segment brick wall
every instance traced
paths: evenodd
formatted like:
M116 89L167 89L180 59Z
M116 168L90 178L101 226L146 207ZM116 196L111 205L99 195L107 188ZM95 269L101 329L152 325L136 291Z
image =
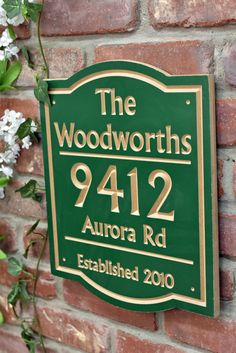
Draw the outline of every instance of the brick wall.
M219 201L221 288L221 313L219 318L213 319L178 310L172 310L165 313L142 313L132 312L114 307L97 298L77 283L53 277L50 273L48 248L44 257L41 269L41 274L37 289L40 318L49 353L71 353L75 352L102 353L198 353L210 351L216 353L236 353L236 306L235 295L236 243L236 55L236 0L139 0L45 0L45 10L42 20L42 33L50 68L50 77L67 77L87 65L104 60L117 59L126 59L137 60L156 66L173 74L187 74L214 73L216 81ZM46 219L45 200L40 204L27 200L22 200L13 190L33 175L39 181L43 181L43 171L41 146L36 146L23 152L16 167L17 180L8 187L5 200L0 202L0 233L8 235L3 246L10 254L24 248L28 241L25 237L26 230L38 217L42 217L41 227L46 230ZM14 279L6 272L6 263L0 262L0 308L4 312L7 324L0 327L0 353L23 353L27 352L19 337L19 328L10 309L6 304L6 296ZM23 63L23 73L17 83L19 90L0 96L0 114L7 108L12 108L32 117L38 117L38 105L33 96L32 89L33 83L32 74L27 66ZM36 48L35 28L33 24L21 26L18 31L19 37L30 48L34 62L39 63L38 52ZM30 267L34 267L38 250L36 246L30 254Z

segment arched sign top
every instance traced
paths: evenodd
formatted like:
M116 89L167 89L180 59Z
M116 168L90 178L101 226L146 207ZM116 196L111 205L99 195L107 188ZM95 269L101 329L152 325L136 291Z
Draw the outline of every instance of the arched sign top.
M211 316L217 315L219 298L218 290L216 184L214 105L212 75L172 76L159 69L141 63L126 61L108 61L85 68L66 80L48 80L51 105L41 104L41 113L44 148L44 158L52 272L56 275L78 281L101 298L115 305L130 309L144 311L158 311L177 307Z

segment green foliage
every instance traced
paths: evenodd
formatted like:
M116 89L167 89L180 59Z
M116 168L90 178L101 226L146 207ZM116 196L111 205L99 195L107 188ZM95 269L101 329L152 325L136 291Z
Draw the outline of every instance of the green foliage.
M22 261L18 258L14 257L10 257L8 260L8 272L13 276L18 276L24 269L24 265Z
M7 256L4 251L0 249L0 260L4 260L8 257Z
M31 198L36 201L39 202L42 200L42 196L37 192L37 187L38 185L36 180L31 179L29 182L22 187L14 191L16 192L20 192L22 198Z
M41 220L37 220L30 228L27 232L26 235L27 236L32 233L34 232L34 231L37 227L40 221Z
M37 81L37 85L34 90L35 98L36 96L37 100L43 103L49 103L47 104L51 105L50 99L48 93L48 84L45 80L39 79Z
M17 37L12 25L8 25L7 29L11 38L14 40L17 38L15 37Z
M24 324L23 323L22 328L21 337L25 344L27 348L30 353L35 353L36 349L37 342L36 341L35 336L33 332L29 327Z
M32 69L33 67L33 65L30 59L30 57L28 49L24 46L24 47L21 48L21 51L28 65L28 67Z
M17 16L21 13L22 9L22 1L20 0L4 0L4 4L3 7L6 12L9 19L11 19Z
M31 130L32 120L33 119L29 118L23 122L19 127L16 133L16 134L21 140L27 136L31 135Z
M8 304L13 305L11 306L15 307L18 301L24 302L29 301L30 301L32 297L31 296L28 292L27 287L27 282L24 280L19 280L12 285L12 288L9 294L8 295L7 300Z
M4 317L1 311L0 312L0 324L1 326L4 322Z
M25 4L27 11L27 18L31 19L33 22L37 22L39 15L42 10L42 4L33 3L29 3L28 0L25 0Z
M20 62L18 61L16 61L12 63L8 62L5 60L1 61L0 62L0 91L4 91L8 89L14 89L13 85L12 87L13 82L17 79L20 74L21 70L22 67Z
M1 188L7 186L11 179L11 178L5 176L1 176L3 177L0 177L0 186Z
M22 5L22 0L4 0L4 4L3 7L5 10L9 19L10 18L11 19L21 14L25 17L26 20L30 19L35 22L36 22L42 9L42 4L39 4L31 3L27 0L24 0L24 2Z

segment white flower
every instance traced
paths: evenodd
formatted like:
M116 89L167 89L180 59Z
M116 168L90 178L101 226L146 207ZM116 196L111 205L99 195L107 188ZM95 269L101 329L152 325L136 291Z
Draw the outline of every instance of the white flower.
M13 175L13 169L7 166L2 165L0 168L0 172L1 170L4 175L5 173L5 176L10 177Z
M7 19L7 22L12 25L15 26L17 26L21 24L25 21L24 16L23 18L22 14L19 14L19 15L11 19Z
M0 190L0 199L4 199L5 195L4 188L1 187Z
M7 19L6 12L2 7L3 3L4 4L3 0L0 0L0 25L5 26L7 26Z
M37 131L37 127L34 121L32 120L30 129L31 131L31 133L33 133Z
M11 43L13 42L13 39L12 39L8 30L7 28L6 30L4 30L0 39L0 46L6 47Z
M19 48L13 44L10 44L9 46L5 48L5 56L7 59L11 59L13 55L14 56L17 58L18 58L18 57L17 53L19 52Z
M30 142L30 138L31 137L27 136L26 137L22 139L23 144L22 147L24 149L29 149L29 148L32 144L31 140Z
M5 58L5 51L4 50L0 50L0 61L3 61Z

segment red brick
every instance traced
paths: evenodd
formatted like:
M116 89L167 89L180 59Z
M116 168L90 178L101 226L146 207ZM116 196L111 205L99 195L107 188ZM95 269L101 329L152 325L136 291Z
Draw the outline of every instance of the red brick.
M191 345L208 350L213 353L235 353L236 339L235 330L236 332L236 322L231 320L225 320L222 318L215 319L179 310L172 310L165 313L165 328L166 332L170 337Z
M236 144L236 99L222 99L217 101L217 136L218 144L222 146L231 146Z
M0 203L0 211L4 212L8 214L15 214L19 216L25 217L33 217L39 219L46 219L46 208L45 199L40 203L35 201L31 199L23 199L19 192L14 191L24 185L18 181L14 181L9 184L5 189L5 197Z
M119 308L112 305L100 299L91 293L87 290L80 284L73 281L68 280L64 280L64 299L67 303L76 307L80 309L92 312L101 316L107 317L111 319L149 330L154 331L156 330L155 313L143 313L131 311Z
M233 190L235 198L236 198L236 161L234 161L233 174Z
M29 352L25 345L21 339L19 334L11 332L5 330L3 325L3 327L0 327L0 343L1 351L5 353L14 353L18 352L23 353L27 353Z
M13 324L14 324L18 323L18 319L17 319L11 306L8 304L7 299L7 294L0 293L0 312L2 312L4 319L4 323ZM18 310L18 309L19 308L15 309Z
M51 299L56 297L56 283L55 279L51 274L50 272L42 270L40 270L39 273L39 277L36 290L36 295L43 298L47 299ZM3 285L10 287L14 283L17 281L18 277L15 277L9 274L7 270L9 264L5 261L0 261L0 274L1 272L0 280L0 284ZM35 269L29 268L28 267L28 271L31 273L35 273ZM31 291L32 293L32 287L30 284L28 288L30 293ZM24 274L23 276L22 274L21 278L25 278Z
M68 311L41 306L38 305L38 311L42 332L45 336L79 349L83 350L89 353L104 353L108 351L109 341L109 331L108 327L102 324L95 323L86 319L82 319L78 314L74 315Z
M24 245L25 249L31 240L37 239L38 235L36 235L32 233L28 235L26 235L31 226L32 225L26 225L24 228L24 236L23 241L24 239ZM38 242L32 245L28 254L30 256L37 258L39 255L41 248L41 243L39 240ZM42 257L43 260L49 261L50 256L49 253L49 242L47 241L46 247L44 253ZM36 232L42 233L44 236L46 233L46 229L38 228L37 227Z
M6 252L8 254L16 251L17 250L16 239L16 230L9 222L9 221L3 218L1 219L0 220L0 235L2 235L4 236L4 240L0 240L0 248Z
M114 45L98 46L95 50L95 62L121 59L138 61L153 65L172 74L190 74L209 73L211 70L211 66L213 55L213 48L209 43L197 40L192 41L182 41L159 43L140 43L120 45Z
M176 0L170 0L166 1L160 0L149 0L149 11L151 23L154 28L167 27L206 27L219 26L236 22L236 9L234 0L211 0L203 1L199 0L195 1L183 0L182 1Z
M45 51L45 55L49 66L50 74L50 78L68 78L76 72L83 68L84 64L84 60L82 52L79 48L46 48ZM35 86L35 81L34 77L35 73L32 69L29 68L24 58L21 55L21 60L23 65L21 74L17 81L17 86ZM38 50L29 50L31 60L35 68L37 68L43 64L41 55L40 55Z
M52 299L56 297L56 281L53 275L48 271L40 270L39 273L39 277L36 289L36 295L43 298L48 299ZM28 271L33 274L35 274L35 270L30 268ZM33 286L29 285L29 292L32 293L32 287Z
M42 176L44 175L43 158L42 148L41 144L35 143L28 149L25 149L21 150L20 155L18 158L17 163L15 166L15 170L20 173Z
M3 97L5 98L0 98L0 117L5 113L3 112L7 109L12 110L23 113L24 117L39 117L39 104L36 99L25 99L11 98Z
M116 348L117 348L116 352L119 353L185 353L185 351L179 349L172 346L168 344L160 343L155 343L151 341L142 339L129 334L122 331L118 331L116 339Z
M42 27L42 34L46 36L55 36L60 35L64 36L71 35L122 32L126 32L135 29L138 21L137 12L137 0L105 0L95 1L85 0L81 1L73 0L68 1L58 0L56 2L52 0L45 1L43 14L41 23Z
M224 66L225 78L226 82L233 86L236 86L236 41L231 44L227 44L223 52L223 58Z
M218 174L218 197L220 198L224 195L223 184L222 186L223 170L223 162L224 164L223 160L218 159L218 166L217 170Z
M26 39L30 38L31 34L30 32L30 28L29 24L25 23L15 27L14 26L14 30L16 34L18 39ZM6 27L0 26L0 34L4 31Z
M220 252L222 255L231 256L236 256L236 215L234 215L220 214L219 220L220 238Z
M235 285L234 276L233 272L228 270L223 270L223 268L220 272L220 291L221 299L226 300L233 300L234 293L235 289Z

